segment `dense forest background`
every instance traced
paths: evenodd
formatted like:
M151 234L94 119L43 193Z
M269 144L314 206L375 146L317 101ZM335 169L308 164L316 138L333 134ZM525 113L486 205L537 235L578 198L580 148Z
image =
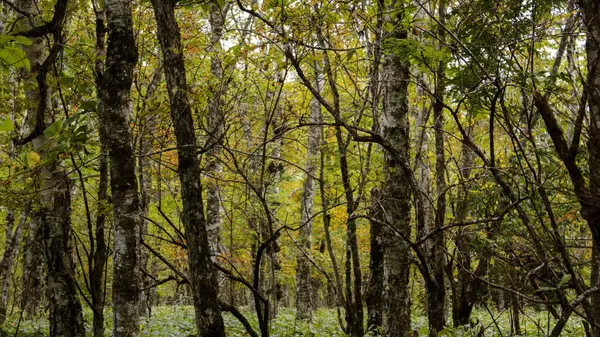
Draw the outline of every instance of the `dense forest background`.
M1 0L0 23L0 238L0 332L8 336L253 336L583 336L600 337L600 4L595 0L150 0Z

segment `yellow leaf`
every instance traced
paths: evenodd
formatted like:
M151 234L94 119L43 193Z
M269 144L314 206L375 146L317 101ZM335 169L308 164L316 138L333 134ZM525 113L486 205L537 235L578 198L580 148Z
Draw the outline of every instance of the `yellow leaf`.
M31 151L26 156L27 165L31 167L35 166L41 161L41 157L40 156L37 152Z

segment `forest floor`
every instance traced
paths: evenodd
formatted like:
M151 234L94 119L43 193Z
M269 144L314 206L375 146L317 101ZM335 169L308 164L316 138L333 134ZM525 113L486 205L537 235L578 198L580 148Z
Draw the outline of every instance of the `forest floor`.
M280 310L279 314L272 324L271 331L271 337L344 337L337 321L337 312L333 309L318 309L311 324L296 321L294 309L284 309ZM142 337L187 337L195 332L194 314L192 306L162 306L153 308L152 316L141 319ZM474 310L473 317L478 317L478 324L472 328L449 328L443 331L439 336L458 337L474 337L483 327L485 336L516 336L511 333L510 312L507 310L502 311L492 310L493 319L485 308ZM1 336L35 337L47 337L48 325L47 319L43 318L19 321L19 316L8 317ZM527 308L521 315L521 336L547 336L555 322L545 311L537 311L532 308ZM227 336L232 337L248 336L241 324L231 314L224 314ZM562 336L574 337L585 336L581 320L572 318L563 331ZM427 318L422 315L416 315L413 319L413 328L418 336L427 336ZM258 324L249 309L244 311L248 319L256 328ZM110 336L112 321L111 315L107 311L107 332L104 336ZM86 312L86 328L91 329L91 312Z

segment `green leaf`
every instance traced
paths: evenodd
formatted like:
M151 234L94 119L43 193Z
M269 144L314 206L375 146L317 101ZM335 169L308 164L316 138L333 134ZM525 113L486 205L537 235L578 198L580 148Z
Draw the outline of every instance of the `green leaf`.
M385 22L384 24L384 28L386 32L392 32L394 30L394 26L393 24L389 22Z
M71 86L74 82L74 78L72 77L62 77L59 81L60 84L66 86Z
M558 285L559 288L565 285L571 280L572 276L569 274L565 274L561 279Z
M24 46L29 46L34 42L28 38L24 36L14 36L14 41Z
M535 292L535 294L541 293L542 292L546 292L555 291L556 289L557 288L549 287L542 287L538 288Z
M96 112L97 101L84 101L79 107L79 109L90 112Z
M30 68L30 65L28 60L25 55L24 51L17 47L13 46L4 46L0 51L0 59L8 66L13 66L19 68L26 68L29 72Z
M9 119L11 118L4 118L0 123L0 132L9 132L14 130L14 127L12 121Z
M44 130L44 135L48 136L49 137L53 137L58 134L59 134L62 129L62 120L57 120Z

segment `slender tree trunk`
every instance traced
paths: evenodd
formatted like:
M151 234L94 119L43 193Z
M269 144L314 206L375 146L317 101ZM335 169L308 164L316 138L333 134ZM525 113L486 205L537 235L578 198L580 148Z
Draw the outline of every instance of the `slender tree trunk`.
M415 95L416 93L415 116L415 133L416 137L415 144L415 165L418 182L423 194L427 196L432 195L431 170L428 158L428 153L430 138L427 127L432 105L425 89L427 86L425 75L423 72L417 69L415 74L416 80ZM433 202L427 197L423 205L424 222L416 229L416 238L420 239L433 229L435 220L434 215ZM423 22L427 20L426 14L419 4L415 3L416 10L415 18ZM424 38L420 36L418 39L419 43L425 43ZM424 243L426 250L431 245L430 241Z
M6 318L8 299L9 290L11 283L12 270L20 244L20 240L22 229L27 219L28 209L24 209L17 224L15 225L14 211L9 209L6 215L6 221L5 226L6 230L5 239L5 248L3 256L0 262L0 284L1 288L0 299L0 327L4 324Z
M284 167L281 161L281 150L283 146L284 128L282 98L282 92L280 89L285 80L281 72L276 72L274 80L274 89L266 92L266 102L271 105L271 109L267 112L269 120L264 136L269 137L269 126L272 130L272 148L270 156L270 161L267 165L267 148L266 144L262 147L262 171L261 176L265 177L264 172L268 173L268 179L262 179L263 197L268 204L269 208L274 209L281 204L275 199L279 193L279 185ZM267 274L262 277L266 285L269 302L269 320L277 317L281 298L281 286L280 277L281 263L279 255L280 248L279 243L279 234L276 234L276 229L273 222L268 215L264 214L260 223L264 235L263 241L275 235L274 239L269 245L267 249L268 260L264 270ZM262 140L266 143L267 137ZM271 210L264 209L265 213Z
M150 164L146 156L152 150L148 132L146 129L147 125L147 118L142 118L145 120L142 132L139 135L140 139L139 144L139 149L140 155L138 159L138 178L140 186L140 209L141 213L140 222L140 235L142 239L148 232L148 221L144 219L149 216L150 190L151 182L149 168L150 170ZM147 267L149 256L148 250L140 246L138 256L139 256L140 276L140 288L144 289L150 285L150 279L147 275ZM148 299L148 294L150 290L140 291L139 307L140 315L147 315L150 311Z
M368 330L376 332L378 328L383 325L384 301L384 247L383 243L384 237L384 227L381 221L371 221L370 226L370 262L369 266L370 272L368 291L366 298L366 302L368 311L368 320L367 322ZM375 188L371 190L371 210L370 217L373 219L382 219L384 214L381 205L381 192Z
M94 245L96 248L93 255L93 266L90 272L90 287L91 307L93 315L93 329L94 337L99 337L104 335L104 311L106 292L105 285L105 267L108 256L108 250L105 237L105 229L106 217L108 210L108 186L109 182L108 151L106 147L107 142L104 138L103 131L100 130L99 135L102 145L101 144L99 167L99 178L96 209L95 238L89 238L94 241ZM97 98L100 97L101 89L101 79L104 72L105 41L106 29L105 23L106 19L106 13L103 7L98 3L94 2L94 7L96 23L96 58L94 66Z
M27 204L21 213L20 219L15 227L15 210L11 208L7 209L5 221L5 244L4 251L0 265L0 285L1 289L0 296L0 327L4 324L6 317L9 291L11 284L11 279L14 263L21 244L21 233L30 212L30 204ZM9 144L9 157L12 161L18 155L13 144ZM13 75L11 71L9 82L10 89L14 91ZM11 119L14 124L14 113L11 113ZM14 112L14 101L12 101L11 106Z
M198 336L213 337L225 336L224 325L218 302L218 288L216 274L212 264L203 208L199 161L197 157L197 147L190 106L188 101L186 77L179 29L175 17L175 1L167 0L152 0L158 27L158 37L161 47L164 60L164 67L170 101L171 114L174 126L178 149L178 171L181 185L183 208L181 219L184 225L188 251L189 277L196 317L196 323L198 330Z
M384 226L381 220L383 219L383 211L381 201L381 190L374 187L371 191L370 201L371 207L369 212L371 217L370 226L370 259L369 264L370 276L366 295L367 315L367 331L372 332L377 332L383 326L384 304L384 249L383 240ZM374 36L373 46L371 52L373 59L371 66L370 82L371 96L371 108L373 116L373 125L372 130L377 134L380 130L379 120L380 108L380 90L382 86L380 84L380 69L382 54L382 40L385 4L383 0L377 0L377 21Z
M453 323L455 327L468 324L474 303L474 299L469 296L472 288L471 275L471 260L470 237L468 228L459 228L455 241L457 252L457 283L453 290L453 296L452 313ZM468 197L470 186L468 182L470 178L474 159L474 154L467 144L463 142L461 153L461 165L460 172L462 184L459 188L455 219L458 223L462 222L467 218L469 211L469 206ZM470 126L467 132L469 137L471 136L472 126ZM479 292L476 289L475 293Z
M434 230L441 231L433 237L431 249L428 253L432 281L428 287L428 308L429 336L436 337L440 331L442 331L446 323L446 308L445 304L446 290L444 275L444 269L446 264L445 239L445 233L440 230L444 227L446 208L446 169L444 141L444 132L443 103L445 91L445 65L440 63L436 72L436 77L433 112L435 135L436 169L435 179L436 183L436 206ZM440 25L445 25L446 9L445 0L441 0L438 4L438 8ZM438 31L438 37L443 44L444 42L445 31L440 27Z
M384 237L384 277L386 309L384 316L384 328L391 337L402 337L407 335L410 330L410 301L409 286L410 264L410 248L407 241L400 236L410 237L411 205L411 189L409 179L405 174L401 165L394 156L386 151L384 172L385 178L382 201L383 208L386 212L386 220L393 229L386 227ZM409 73L409 63L400 56L392 51L384 55L383 74L385 85L384 107L381 124L382 128L382 134L398 152L408 159L409 153L408 89ZM402 28L401 22L403 13L400 3L393 2L386 10L390 13L386 20L395 27L385 40L392 42L401 39L405 39L407 34Z
M219 186L218 179L222 169L218 157L221 152L221 138L223 134L225 125L225 117L223 113L223 99L225 82L222 77L221 46L220 40L223 33L225 18L226 14L218 1L212 0L209 4L209 20L211 27L210 45L208 47L211 54L211 65L210 69L212 77L210 81L210 91L212 96L208 104L207 122L208 132L209 133L208 142L209 149L207 155L207 162L205 172L207 179L206 185L207 195L207 208L206 215L207 229L211 254L214 262L221 251L221 207Z
M104 311L106 290L104 286L104 271L108 255L105 236L105 227L108 202L107 192L109 183L108 170L108 152L103 144L102 146L99 167L99 180L97 200L95 237L96 250L94 255L93 268L90 274L91 299L93 315L93 331L95 337L99 337L104 335Z
M325 238L326 248L331 261L335 282L335 295L338 308L337 311L339 324L343 331L348 332L348 327L342 323L339 307L343 307L348 313L348 303L345 298L342 286L342 280L338 265L337 259L333 248L330 231L330 225L331 217L328 211L328 201L325 189L325 169L326 145L323 128L321 128L320 139L321 137L319 184L319 189L321 197L321 206L323 222L323 226L325 234Z
M315 179L317 172L319 155L321 111L321 106L317 99L313 97L310 103L310 114L308 122L311 124L308 129L308 140L306 170L301 200L301 209L300 230L298 242L299 246L296 259L296 318L300 320L311 320L313 308L312 297L313 292L311 285L311 261L303 254L311 254L312 221L315 190ZM321 73L317 63L315 66L315 88L320 91L323 86Z
M348 219L346 233L346 263L345 267L346 277L346 284L347 318L350 335L358 337L363 335L363 318L362 295L362 278L358 253L358 246L356 230L356 221L351 219L356 208L353 194L353 190L351 186L347 160L347 147L346 143L342 138L340 125L336 126L336 135L340 160L340 168L347 204L346 211L346 215Z
M140 121L138 139L138 176L140 196L140 208L141 212L140 223L140 237L143 239L148 233L148 222L146 219L149 215L152 182L151 165L149 157L153 149L152 142L153 134L157 131L155 125L155 120L152 116L151 112L147 109L147 103L155 93L156 88L162 79L162 69L156 68L152 76L151 81L143 97L143 102L138 111ZM151 305L149 300L150 294L154 288L146 289L150 286L151 280L151 274L148 270L149 251L140 245L139 249L140 281L140 287L147 290L140 291L139 307L140 311L140 315L148 315L151 311Z
M112 195L114 220L113 292L112 296L114 324L113 333L114 337L137 337L139 333L139 315L138 311L139 289L139 266L138 255L140 213L135 166L135 158L132 145L132 133L129 126L129 121L132 115L130 98L133 70L137 61L137 52L133 32L131 8L131 0L105 0L108 41L106 52L106 60L103 74L97 74L100 78L100 91L98 95L98 110L103 134L101 138L109 152L110 164L110 182Z

